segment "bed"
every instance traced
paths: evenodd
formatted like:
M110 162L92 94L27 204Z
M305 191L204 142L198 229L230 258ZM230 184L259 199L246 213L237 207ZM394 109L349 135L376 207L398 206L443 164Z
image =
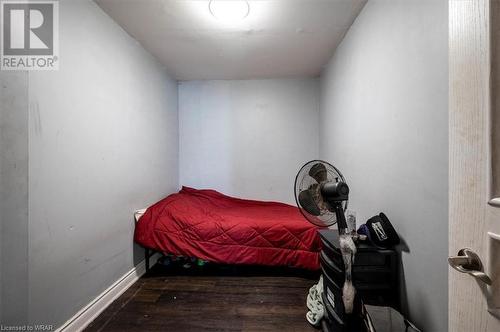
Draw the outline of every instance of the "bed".
M136 226L134 238L137 243L150 250L171 254L197 258L216 263L231 264L243 264L277 266L285 266L313 270L319 270L320 241L317 227L307 222L296 207L282 203L247 200L227 196L213 190L199 190L183 186L180 191L165 198L140 213ZM149 258L147 250L145 258Z

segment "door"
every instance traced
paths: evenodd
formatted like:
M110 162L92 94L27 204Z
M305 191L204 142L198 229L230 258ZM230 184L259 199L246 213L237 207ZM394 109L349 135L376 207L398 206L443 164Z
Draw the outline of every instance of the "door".
M500 331L500 300L495 300L500 297L500 161L500 154L500 103L496 100L497 94L500 102L500 39L500 0L449 0L449 124L449 256L456 256L459 249L469 248L478 254L484 266L484 270L493 282L491 286L465 273L449 268L449 331L480 332Z

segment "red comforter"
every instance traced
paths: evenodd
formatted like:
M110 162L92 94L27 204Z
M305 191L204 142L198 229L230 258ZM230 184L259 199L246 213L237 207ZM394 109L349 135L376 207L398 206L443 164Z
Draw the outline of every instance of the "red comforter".
M169 196L150 207L140 219L135 230L135 241L145 247L172 254L199 258L217 263L271 265L288 266L315 270L319 269L319 256L320 244L317 227L307 222L296 207L281 203L256 201L233 198L212 190L200 190L184 187L180 192Z

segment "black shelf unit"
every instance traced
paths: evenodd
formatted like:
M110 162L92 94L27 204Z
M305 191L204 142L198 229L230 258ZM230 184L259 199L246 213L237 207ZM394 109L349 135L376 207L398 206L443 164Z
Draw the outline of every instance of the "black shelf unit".
M336 230L325 229L320 231L320 236L322 243L322 250L320 256L321 268L323 276L323 301L325 305L325 321L323 325L323 331L360 331L362 319L360 317L361 301L365 304L391 307L398 309L399 305L397 271L397 251L390 249L380 249L369 244L363 243L357 244L357 251L353 267L353 282L357 292L355 303L355 311L351 314L346 314L343 307L342 291L345 269L340 249L339 236Z

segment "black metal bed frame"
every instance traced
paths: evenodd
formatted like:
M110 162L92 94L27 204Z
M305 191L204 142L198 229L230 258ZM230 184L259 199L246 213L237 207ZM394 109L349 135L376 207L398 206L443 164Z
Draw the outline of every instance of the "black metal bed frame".
M148 273L150 269L150 262L149 260L155 253L156 255L157 251L147 248L145 248L145 265L146 273Z

